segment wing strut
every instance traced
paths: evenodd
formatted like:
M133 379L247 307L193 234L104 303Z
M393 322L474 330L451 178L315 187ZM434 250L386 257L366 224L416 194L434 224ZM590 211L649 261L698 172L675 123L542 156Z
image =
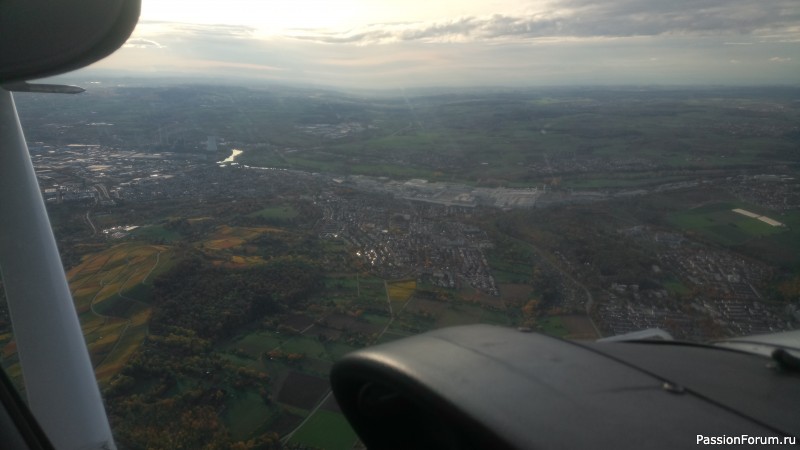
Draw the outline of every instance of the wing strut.
M92 366L44 204L11 93L0 87L0 265L30 408L55 448L67 450L116 449Z

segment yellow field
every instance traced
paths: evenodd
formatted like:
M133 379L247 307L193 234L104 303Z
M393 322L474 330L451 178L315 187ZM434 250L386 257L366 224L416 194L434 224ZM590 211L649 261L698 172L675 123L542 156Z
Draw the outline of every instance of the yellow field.
M133 281L143 282L145 278L155 266L159 254L168 250L167 246L147 245L125 243L118 245L99 253L86 256L79 265L69 270L67 275L74 299L79 310L85 310L87 305L95 305L117 295L121 290L128 289L136 285Z
M265 262L260 256L247 256L241 255L257 251L257 247L245 244L250 241L266 233L283 233L285 230L269 227L233 227L224 225L217 228L213 235L207 240L202 242L201 246L202 250L211 251L209 255L216 260L212 263L217 266L240 267L262 264ZM226 254L221 255L213 252L221 251ZM234 252L241 254L229 255Z
M151 274L169 261L169 247L161 245L146 245L138 243L123 243L97 253L84 257L80 264L66 272L83 330L99 381L106 382L122 368L124 364L144 340L151 311L150 307L126 296L125 292L145 282L152 281Z
M111 265L125 261L130 256L130 252L126 251L118 251L111 254L110 257L106 263L106 265Z
M239 246L246 242L244 239L238 238L224 238L222 239L217 239L206 241L204 244L206 248L214 250L223 250Z
M108 382L113 376L120 371L131 356L135 352L146 337L148 328L147 326L151 314L151 310L144 307L132 315L121 336L116 339L115 344L105 355L103 359L95 367L95 373L100 383Z
M267 263L262 257L258 256L248 256L232 255L228 264L223 264L229 267L243 267L257 265Z
M124 297L125 291L143 283L156 267L168 262L169 247L126 243L84 257L80 264L68 271L67 276L86 342L100 381L105 382L118 372L143 341L147 331L147 325L151 312L147 305ZM104 314L98 310L113 310L121 302L127 302L121 310L130 312L126 315L118 316ZM16 351L16 344L12 340L2 347L3 358L10 358ZM16 364L9 372L12 376L20 370Z
M252 240L262 234L269 233L282 233L285 231L278 228L268 227L233 227L224 225L217 228L216 232L212 235L210 241L219 240L236 239L244 241Z
M82 272L86 273L99 271L105 264L108 258L107 254L102 257L96 257L93 255L91 256L85 256L80 264L66 273L68 279L70 279L75 275Z
M73 290L73 298L84 297L88 296L93 297L97 289L96 286L84 286Z
M402 281L389 282L387 285L389 298L394 301L398 301L405 302L412 296L416 288L416 280L404 280Z
M87 309L87 311L79 314L79 317L84 336L97 330L105 324L108 318L101 316L97 315L93 313Z
M122 292L132 288L137 285L146 282L145 278L149 275L149 269L148 272L141 271L137 271L131 275L129 277L126 281L122 283L121 288Z
M94 330L90 333L84 335L91 355L96 357L110 351L116 343L123 330L127 325L127 320L115 319L109 320L102 326Z

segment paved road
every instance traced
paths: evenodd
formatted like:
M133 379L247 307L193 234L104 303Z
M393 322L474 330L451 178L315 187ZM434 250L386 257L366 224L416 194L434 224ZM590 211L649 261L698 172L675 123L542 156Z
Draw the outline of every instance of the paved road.
M92 229L93 233L93 235L96 235L97 234L97 230L90 218L90 211L87 211L85 217L86 220Z

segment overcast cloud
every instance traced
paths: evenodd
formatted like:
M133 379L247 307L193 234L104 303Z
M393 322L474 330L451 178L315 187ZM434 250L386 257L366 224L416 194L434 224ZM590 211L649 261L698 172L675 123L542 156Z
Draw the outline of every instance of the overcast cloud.
M618 0L601 2L593 0L566 0L552 3L552 11L524 16L496 14L486 17L463 17L431 23L382 24L367 26L360 30L341 33L297 33L296 38L329 43L342 43L363 42L373 43L416 40L441 40L472 41L512 37L522 39L549 37L617 37L675 35L688 35L703 36L724 34L735 35L747 35L757 32L783 35L797 40L800 20L800 9L796 0L759 1L745 0L672 0L668 1L640 0Z
M258 79L351 87L403 87L436 85L643 84L797 84L800 80L800 0L606 0L561 0L544 3L531 1L528 11L492 11L488 14L391 23L379 21L341 29L335 27L271 30L240 24L214 25L143 20L125 47L95 68L132 74L247 77Z

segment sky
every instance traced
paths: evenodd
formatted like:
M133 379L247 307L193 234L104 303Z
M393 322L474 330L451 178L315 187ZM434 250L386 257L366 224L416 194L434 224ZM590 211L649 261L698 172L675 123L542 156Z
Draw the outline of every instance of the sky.
M124 47L108 58L84 70L89 74L167 77L209 77L352 88L387 89L447 86L657 85L745 85L800 84L800 0L440 0L143 0L140 23Z

